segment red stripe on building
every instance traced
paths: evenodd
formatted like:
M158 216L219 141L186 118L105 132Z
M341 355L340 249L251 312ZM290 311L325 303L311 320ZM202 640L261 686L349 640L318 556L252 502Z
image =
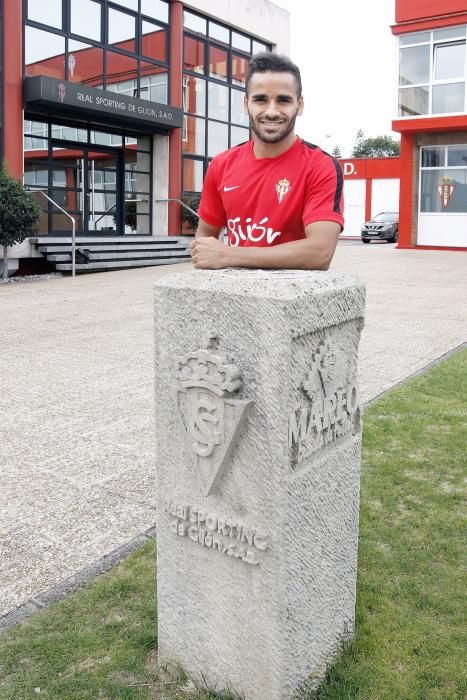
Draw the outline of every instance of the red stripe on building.
M9 174L19 179L23 177L23 118L22 95L22 0L7 0L4 4L3 10L4 18L4 147L4 158Z
M177 0L170 4L170 69L169 92L169 104L178 107L183 107L182 95L183 91L182 77L183 73L183 4ZM169 179L168 194L169 198L177 199L181 198L182 184L182 134L180 128L170 130L169 141ZM169 235L180 235L180 207L172 202L169 206L168 230ZM156 236L158 232L153 232Z

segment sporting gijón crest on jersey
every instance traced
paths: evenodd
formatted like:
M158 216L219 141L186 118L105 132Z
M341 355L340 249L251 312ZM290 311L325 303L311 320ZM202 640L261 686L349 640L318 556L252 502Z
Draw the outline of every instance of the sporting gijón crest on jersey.
M343 181L342 170L338 161L320 149L297 138L293 146L278 157L257 159L253 152L253 140L217 155L209 166L204 183L199 210L200 217L210 225L228 228L229 244L235 246L269 246L305 238L305 226L317 221L333 221L343 226Z

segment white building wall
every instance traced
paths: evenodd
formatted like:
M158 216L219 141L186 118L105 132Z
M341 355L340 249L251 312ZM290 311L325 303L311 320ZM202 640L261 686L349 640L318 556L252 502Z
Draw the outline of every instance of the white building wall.
M400 183L399 179L396 178L392 179L372 179L372 191L371 216L373 217L379 213L388 211L397 212L399 211L399 199Z
M467 247L467 214L457 214L419 213L418 228L417 245L437 246L448 247Z
M253 35L257 38L273 45L274 52L286 54L290 54L290 15L288 11L266 0L193 0L183 4L188 9L192 9L245 32Z

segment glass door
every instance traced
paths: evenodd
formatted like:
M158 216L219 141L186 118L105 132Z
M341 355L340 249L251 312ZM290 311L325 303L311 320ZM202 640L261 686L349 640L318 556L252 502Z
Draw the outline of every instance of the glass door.
M82 234L85 228L85 212L84 208L85 194L85 152L82 148L66 147L53 143L51 150L52 165L49 169L49 195L54 201L58 205L68 212L76 220L76 232ZM54 206L49 205L50 227L52 234L71 234L71 220Z
M85 158L86 192L86 205L87 227L90 233L99 232L99 235L105 233L114 233L121 229L123 176L122 171L122 154L115 151L97 151L91 146L87 151Z
M93 146L80 146L75 148L73 144L62 145L58 143L52 143L52 167L50 171L52 199L76 219L76 230L80 235L113 234L123 229L123 194L124 178L122 154L113 150L97 149ZM51 208L52 234L69 233L71 229L71 221L55 208Z

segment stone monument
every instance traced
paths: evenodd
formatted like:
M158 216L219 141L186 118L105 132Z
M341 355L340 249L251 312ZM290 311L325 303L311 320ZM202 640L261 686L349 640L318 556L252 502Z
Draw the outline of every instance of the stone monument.
M357 381L357 356L364 311L364 287L355 277L329 272L230 270L177 273L158 281L155 292L155 347L158 591L158 637L160 663L178 664L198 683L220 690L227 688L248 700L289 700L302 687L316 687L344 643L353 636L357 563L361 426Z

